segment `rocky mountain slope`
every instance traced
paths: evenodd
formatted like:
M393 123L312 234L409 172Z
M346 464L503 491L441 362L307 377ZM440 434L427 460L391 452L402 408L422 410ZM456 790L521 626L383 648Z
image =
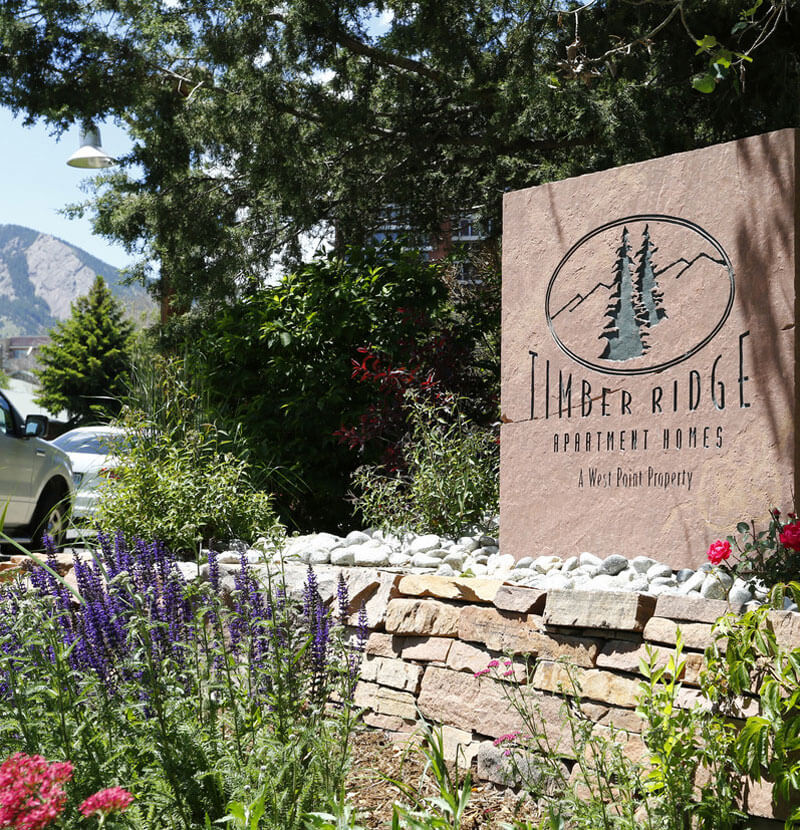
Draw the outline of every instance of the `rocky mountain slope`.
M88 292L97 274L103 276L116 297L122 301L132 319L138 320L144 312L152 312L154 305L142 287L122 285L119 270L65 241L29 228L15 225L0 225L0 336L30 335L45 334L56 322L69 316L72 301Z

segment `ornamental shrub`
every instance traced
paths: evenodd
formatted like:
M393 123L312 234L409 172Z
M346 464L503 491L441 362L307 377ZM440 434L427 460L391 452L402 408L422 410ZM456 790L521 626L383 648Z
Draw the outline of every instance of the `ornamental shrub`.
M129 540L138 537L159 539L175 552L189 557L196 556L200 546L240 539L251 541L262 534L277 540L284 533L273 510L271 497L253 486L251 467L241 453L240 443L212 423L204 422L202 401L189 383L183 361L173 359L155 361L155 373L149 377L150 389L139 389L140 399L126 408L117 423L126 433L118 448L119 463L103 490L96 518L97 525L109 533L120 529Z
M400 467L362 466L353 475L354 509L367 525L417 532L430 532L454 536L474 528L488 527L497 514L499 495L499 450L496 429L476 426L461 413L458 402L451 396L439 395L428 399L408 389L405 395L406 435L400 443Z
M188 351L194 378L201 379L208 391L208 418L230 433L240 429L250 454L259 486L273 491L281 519L299 530L342 529L351 522L347 496L351 475L359 465L384 463L386 450L402 439L403 432L396 429L400 398L387 402L386 390L355 372L367 353L377 355L390 367L404 367L421 381L433 372L442 389L464 397L471 418L482 424L496 419L499 384L496 355L499 327L497 279L469 293L448 290L449 265L426 261L423 253L387 244L377 249L349 248L311 262L273 286L251 288L234 304L210 316L186 315L176 336Z

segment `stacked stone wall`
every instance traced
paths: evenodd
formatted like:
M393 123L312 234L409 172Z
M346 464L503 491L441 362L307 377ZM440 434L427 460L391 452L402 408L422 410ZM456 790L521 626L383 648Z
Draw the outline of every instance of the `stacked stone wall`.
M366 724L401 734L415 731L420 715L431 722L442 724L446 750L452 760L459 746L464 758L477 763L478 777L504 783L502 751L492 742L502 735L523 729L518 716L509 705L499 682L481 673L493 659L500 660L503 671L513 671L508 680L526 684L526 694L541 710L548 739L569 757L569 729L562 715L560 690L571 687L561 657L573 663L582 691L582 712L602 729L616 728L630 758L643 757L642 719L635 710L641 682L640 661L650 646L666 661L673 652L679 628L682 633L686 666L677 703L688 708L700 700L699 679L704 663L703 650L712 643L712 626L716 619L732 609L723 601L677 596L603 592L545 591L508 585L492 579L379 574L367 600L370 629L361 679L356 692L356 703L365 709ZM782 808L773 804L771 785L751 785L744 805L751 815L768 819L782 818ZM768 617L781 645L800 648L800 613L774 610ZM737 715L743 718L759 711L756 697L740 701ZM511 667L501 661L512 654Z

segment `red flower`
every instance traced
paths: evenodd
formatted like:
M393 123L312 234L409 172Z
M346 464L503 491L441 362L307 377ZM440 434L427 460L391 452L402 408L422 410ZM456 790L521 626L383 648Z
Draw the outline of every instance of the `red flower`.
M0 766L0 826L21 830L41 830L53 822L63 810L66 803L66 794L60 785L71 779L73 768L71 762L55 762L50 764L40 755L28 756L22 753L15 753Z
M714 565L719 565L723 560L727 560L731 553L731 544L727 541L717 540L710 545L707 556L710 562Z
M114 811L125 811L132 801L133 797L128 791L121 787L115 786L100 791L89 797L80 805L79 810L85 818L95 813L100 814L108 814Z
M780 534L779 538L781 544L785 547L795 551L800 551L800 521L796 521L792 523L785 525Z

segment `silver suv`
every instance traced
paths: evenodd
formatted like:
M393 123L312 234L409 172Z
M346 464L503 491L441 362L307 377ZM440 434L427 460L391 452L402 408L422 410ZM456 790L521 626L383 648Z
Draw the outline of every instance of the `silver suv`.
M33 549L39 550L43 548L42 534L49 533L59 545L63 544L67 521L74 496L72 470L69 457L55 446L41 439L47 428L47 418L40 415L29 415L24 421L6 397L0 391L0 520L5 515L3 532L17 541L32 545Z

